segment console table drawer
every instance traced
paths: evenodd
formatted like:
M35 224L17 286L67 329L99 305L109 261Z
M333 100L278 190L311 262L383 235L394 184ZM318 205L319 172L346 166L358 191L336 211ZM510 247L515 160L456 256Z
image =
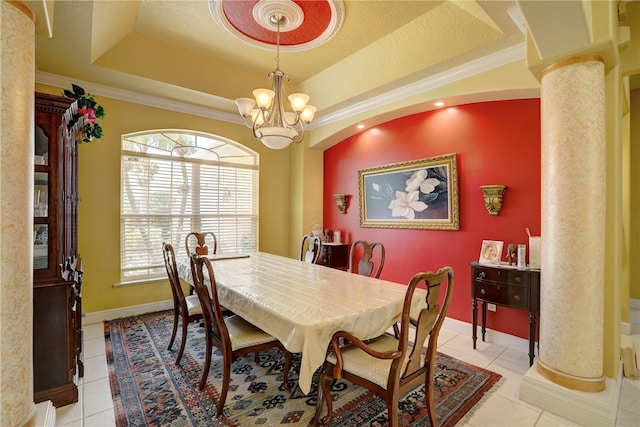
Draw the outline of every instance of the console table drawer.
M529 308L529 288L526 287L514 286L496 283L476 283L474 285L474 298L509 307L527 309Z
M500 269L492 268L475 267L474 269L476 273L475 280L481 282L487 281L507 284L507 283L525 286L530 285L530 273L517 270Z

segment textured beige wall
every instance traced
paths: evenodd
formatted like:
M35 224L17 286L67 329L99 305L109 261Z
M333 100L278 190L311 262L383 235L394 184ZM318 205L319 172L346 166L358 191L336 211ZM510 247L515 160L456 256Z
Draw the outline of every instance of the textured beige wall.
M12 4L0 0L0 74L1 78L0 117L0 339L0 426L16 426L25 424L36 410L33 400L33 348L31 334L33 319L32 299L33 291L32 259L27 256L33 249L33 192L34 118L33 87L35 63L34 56L34 21L28 9L21 4Z

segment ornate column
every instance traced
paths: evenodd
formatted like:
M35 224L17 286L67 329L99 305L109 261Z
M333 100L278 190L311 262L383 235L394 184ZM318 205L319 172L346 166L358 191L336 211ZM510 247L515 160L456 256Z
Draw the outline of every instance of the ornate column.
M32 301L33 199L33 164L34 146L33 141L35 56L35 19L30 10L21 2L0 0L0 72L1 86L0 109L0 312L0 410L1 424L8 426L22 426L34 415L36 407L33 400L32 325Z
M605 79L603 58L595 55L584 55L559 62L544 69L541 90L542 130L542 253L540 347L537 370L541 375L555 383L571 389L591 392L602 391L605 387L603 368L603 339L605 232Z

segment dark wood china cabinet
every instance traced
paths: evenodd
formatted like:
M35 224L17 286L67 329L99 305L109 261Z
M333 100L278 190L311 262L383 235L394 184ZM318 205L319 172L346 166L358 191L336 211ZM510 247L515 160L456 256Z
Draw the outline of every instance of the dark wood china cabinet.
M76 120L77 104L75 99L41 93L35 93L34 205L33 256L33 330L34 402L49 400L57 407L78 401L77 379L83 375L81 314L81 303L82 269L77 248L77 150L81 123Z

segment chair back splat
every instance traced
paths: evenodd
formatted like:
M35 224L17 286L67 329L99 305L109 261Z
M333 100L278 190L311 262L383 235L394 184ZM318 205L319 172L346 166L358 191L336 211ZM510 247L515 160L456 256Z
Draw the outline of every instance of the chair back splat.
M423 384L425 385L425 395L428 418L431 426L436 427L434 392L434 371L438 336L448 310L453 293L454 283L452 267L443 267L437 272L423 272L415 274L410 281L406 291L400 323L400 330L398 338L385 334L372 340L364 341L344 331L338 331L333 336L320 380L315 416L310 425L329 425L332 418L332 402L330 386L333 380L343 378L368 389L384 399L388 409L389 426L398 427L398 401L408 392ZM423 304L416 317L412 317L411 309L414 298L424 298ZM325 402L327 406L327 415L321 420L319 419ZM424 284L426 292L416 290L419 284Z
M309 263L317 263L320 257L322 249L322 244L321 240L319 236L304 235L301 242L300 255L299 260Z
M172 334L169 342L168 349L171 350L173 344L176 336L179 321L181 321L182 327L182 334L180 347L175 364L179 364L184 351L186 341L187 329L188 324L193 321L203 319L202 310L198 298L194 295L185 296L181 284L178 273L175 252L172 245L168 243L163 243L163 254L164 262L172 292L174 317L173 328Z
M371 277L379 278L383 268L385 260L385 250L384 245L380 242L371 242L360 240L356 240L351 246L349 254L349 262L348 271L354 273ZM377 261L377 267L374 274L374 268Z
M213 255L217 253L217 239L214 233L210 232L189 232L185 238L185 247L187 256L191 256L192 252L198 255L207 255L211 254Z

